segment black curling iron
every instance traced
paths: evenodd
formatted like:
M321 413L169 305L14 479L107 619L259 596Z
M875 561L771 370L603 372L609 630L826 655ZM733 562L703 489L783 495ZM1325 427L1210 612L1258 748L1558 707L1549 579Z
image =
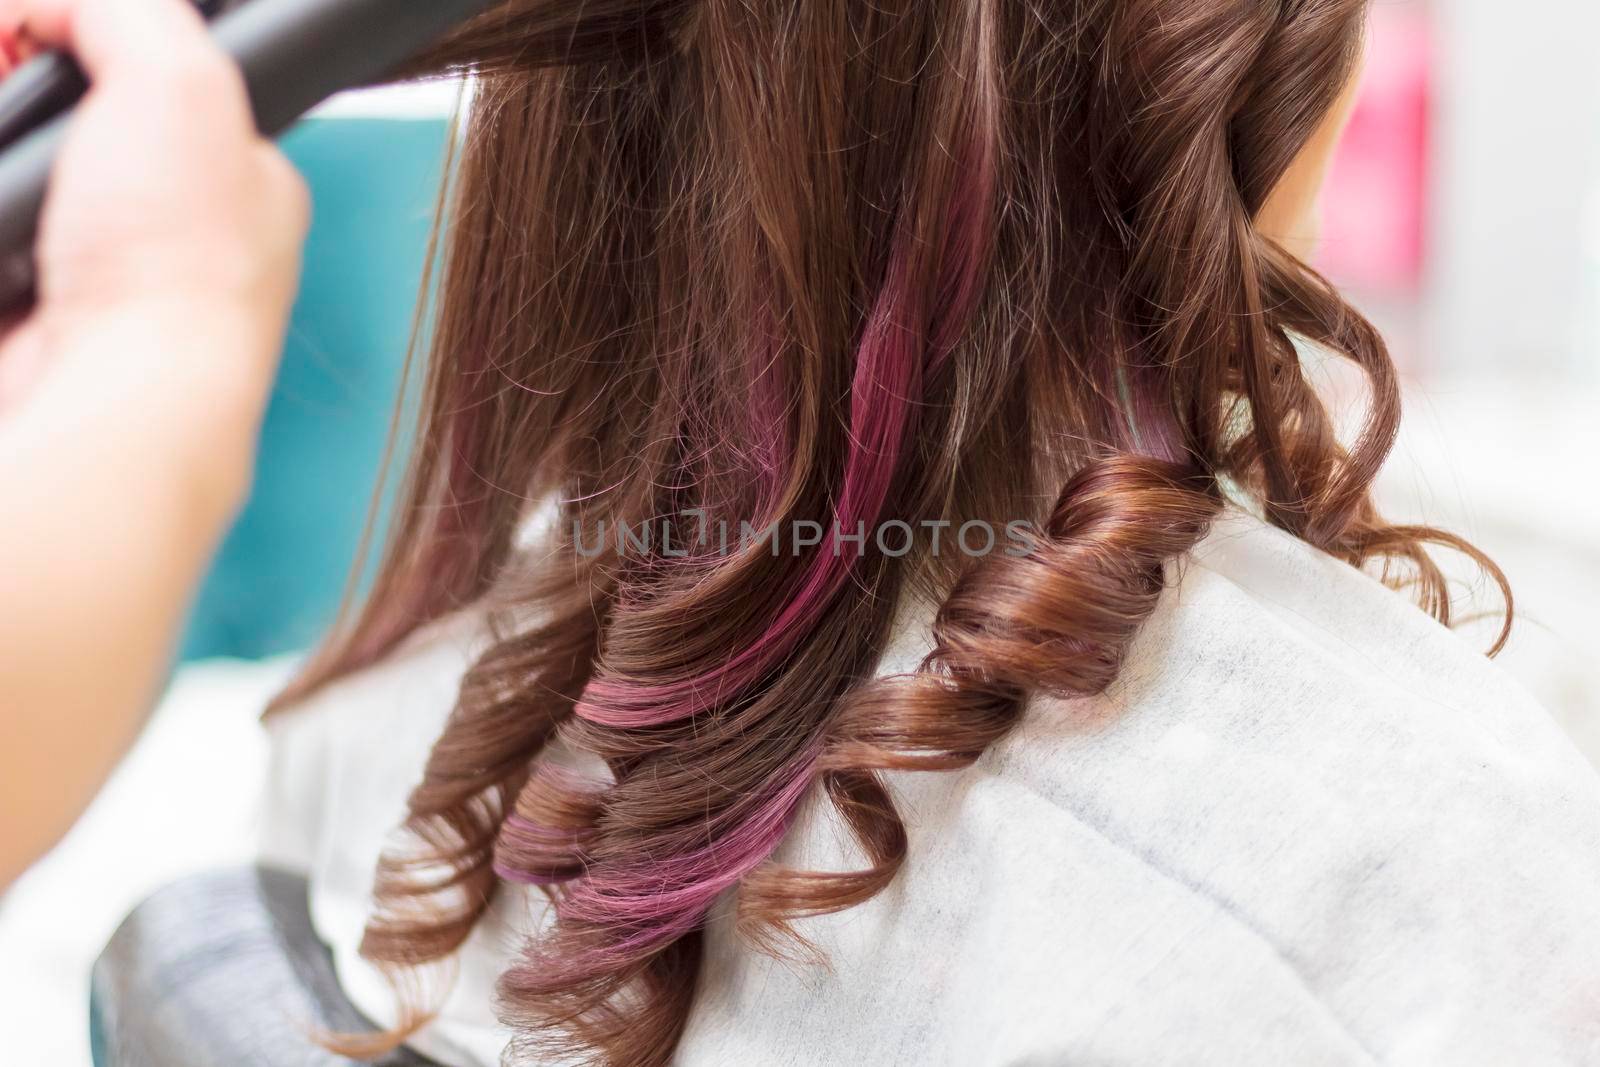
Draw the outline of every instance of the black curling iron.
M85 77L73 58L65 53L48 53L21 66L0 84L0 150L16 142L30 132L74 106L87 90ZM208 20L218 14L223 6L222 0L197 0L195 6Z
M219 46L240 64L259 130L266 136L279 135L312 108L338 92L382 79L454 28L504 0L249 0L213 21L213 35ZM20 310L32 300L35 281L33 249L45 192L67 120L63 113L85 90L77 65L58 54L32 61L11 76L24 80L8 88L0 82L0 207L0 313ZM219 4L207 0L199 5L209 14Z

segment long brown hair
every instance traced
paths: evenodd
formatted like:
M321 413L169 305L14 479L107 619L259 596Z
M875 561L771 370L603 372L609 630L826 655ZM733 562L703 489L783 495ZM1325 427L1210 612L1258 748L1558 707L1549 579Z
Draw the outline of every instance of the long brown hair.
M1476 552L1451 535L1384 522L1369 496L1400 419L1396 376L1380 336L1327 282L1256 229L1255 216L1353 75L1362 43L1366 0L515 0L442 45L425 69L474 72L477 90L455 175L422 428L399 520L372 593L283 700L291 701L382 657L425 622L482 603L496 626L409 801L409 847L385 856L363 954L397 970L449 957L506 882L543 886L557 913L500 981L501 1015L527 1049L573 1051L613 1065L669 1061L693 1001L708 908L733 892L742 934L774 949L803 917L846 909L883 889L903 863L908 841L880 772L961 769L1014 726L1033 693L1075 697L1105 690L1178 559L1197 543L1232 491L1250 496L1274 525L1353 565L1375 564L1445 623L1451 600L1427 543ZM772 852L814 786L828 797L860 843L860 870L810 873L775 866ZM1358 366L1371 386L1365 426L1344 444L1303 372L1297 345L1321 346ZM872 677L899 608L914 594L938 602L934 651L910 677ZM1008 528L1029 521L1027 551L951 552L959 531ZM610 769L591 782L545 758L556 739ZM532 503L553 500L559 517L537 550L519 540ZM678 541L636 533L684 515ZM787 530L823 530L800 551Z

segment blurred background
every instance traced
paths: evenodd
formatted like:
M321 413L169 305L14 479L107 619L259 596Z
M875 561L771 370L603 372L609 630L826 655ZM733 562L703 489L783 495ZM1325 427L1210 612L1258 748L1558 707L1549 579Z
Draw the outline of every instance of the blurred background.
M1405 380L1408 422L1379 492L1392 518L1429 522L1468 535L1504 565L1518 594L1519 629L1502 662L1540 698L1595 762L1600 755L1600 498L1594 466L1600 462L1600 6L1581 0L1377 0L1365 90L1325 196L1321 265L1386 331ZM336 101L291 135L287 146L315 189L316 217L282 378L268 418L256 493L201 596L172 689L144 737L80 826L0 901L0 1042L10 1062L50 1067L87 1067L87 969L125 912L155 887L191 871L249 859L264 757L255 715L336 609L369 505L404 360L455 90L443 85L359 94ZM1496 600L1470 570L1461 570L1463 600L1493 609ZM1332 374L1326 386L1337 399L1358 400L1348 376ZM1476 625L1470 636L1488 646L1493 626Z
M1401 440L1380 486L1380 503L1395 519L1428 522L1468 535L1506 570L1517 598L1518 630L1502 660L1562 722L1591 759L1600 764L1600 625L1592 614L1600 581L1600 304L1600 6L1569 0L1529 0L1512 8L1482 0L1377 0L1364 91L1325 193L1320 266L1385 330L1405 382L1408 406ZM1463 613L1496 608L1496 600L1466 568ZM1480 627L1473 634L1487 645L1494 635Z

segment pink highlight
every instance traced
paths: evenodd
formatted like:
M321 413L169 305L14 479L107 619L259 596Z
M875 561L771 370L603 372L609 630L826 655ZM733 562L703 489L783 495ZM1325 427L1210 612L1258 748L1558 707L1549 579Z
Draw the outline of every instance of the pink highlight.
M807 626L845 582L859 557L859 545L846 552L837 539L838 529L853 533L860 523L874 523L887 498L905 435L912 418L921 383L921 343L910 324L916 317L903 309L903 270L891 285L867 324L861 345L853 388L851 448L846 467L843 491L827 539L814 555L800 587L768 629L727 662L696 678L658 686L640 686L599 677L592 681L574 711L582 718L603 726L627 729L678 721L703 711L721 697L745 688L791 650Z
M593 679L574 710L579 717L602 726L627 730L684 720L747 688L791 651L813 620L849 578L863 550L860 544L842 539L876 523L888 499L905 443L921 404L925 371L948 357L975 306L991 241L989 209L994 189L994 160L985 140L974 154L975 164L961 169L940 251L936 309L925 308L918 297L914 241L899 242L883 290L863 330L852 388L850 444L841 496L825 538L798 589L769 627L728 661L694 678L648 686L600 677Z
M606 971L613 957L630 957L675 940L699 926L719 895L737 885L742 878L770 856L787 831L799 803L811 783L816 751L807 752L781 779L782 784L751 818L705 847L648 866L598 872L574 881L556 905L561 920L590 924L618 931L604 946L575 957L546 960L543 981L570 982Z
M587 862L585 848L593 834L592 819L603 795L604 787L559 764L544 759L536 767L516 811L503 821L494 846L494 873L504 881L528 885L550 885L572 880L582 874ZM565 825L553 825L528 808L540 809Z
M494 870L497 876L508 882L530 885L549 885L569 881L583 873L583 846L590 834L584 831L547 827L519 815L512 815L503 822L496 844Z

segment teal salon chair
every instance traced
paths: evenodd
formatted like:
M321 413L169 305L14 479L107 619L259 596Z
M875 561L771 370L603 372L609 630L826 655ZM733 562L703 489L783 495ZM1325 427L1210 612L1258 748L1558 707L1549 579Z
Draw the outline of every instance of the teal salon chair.
M256 658L305 648L314 643L334 616L362 533L383 454L414 317L450 122L441 114L421 117L312 117L289 135L283 146L311 185L315 205L301 292L296 304L279 382L265 421L254 493L224 546L195 606L181 653L185 660L222 656Z

